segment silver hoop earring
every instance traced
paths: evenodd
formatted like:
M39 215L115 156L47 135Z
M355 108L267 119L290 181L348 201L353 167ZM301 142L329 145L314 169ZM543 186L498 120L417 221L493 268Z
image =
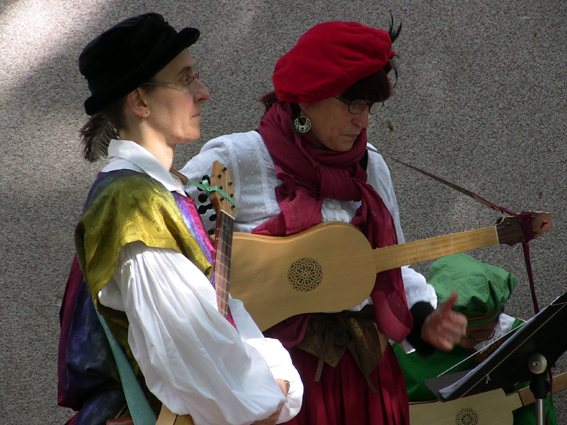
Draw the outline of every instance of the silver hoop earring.
M296 118L293 122L293 126L294 130L298 135L302 136L308 133L310 130L312 126L310 119L308 117L301 115Z

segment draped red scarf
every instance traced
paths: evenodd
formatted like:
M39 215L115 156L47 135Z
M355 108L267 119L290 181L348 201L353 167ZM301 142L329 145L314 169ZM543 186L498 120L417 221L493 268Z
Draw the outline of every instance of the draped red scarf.
M321 208L325 197L344 201L360 201L361 205L352 221L366 236L373 249L397 244L394 221L389 211L376 191L367 182L367 172L358 164L365 152L367 143L366 130L362 131L351 149L345 153L316 149L304 139L293 132L291 107L289 103L279 102L272 106L260 121L259 131L275 163L276 176L284 182L276 188L276 197L281 210L279 214L253 229L251 233L276 236L291 235L305 230L322 221ZM372 295L378 326L391 339L401 342L411 330L413 323L407 304L400 268L378 273ZM289 346L297 345L302 339L306 329L308 315L299 315L286 320L272 328L273 334Z

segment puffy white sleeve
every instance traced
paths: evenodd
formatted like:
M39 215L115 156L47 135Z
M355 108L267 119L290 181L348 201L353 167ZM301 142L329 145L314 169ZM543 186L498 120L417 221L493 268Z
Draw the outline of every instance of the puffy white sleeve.
M290 387L287 397L277 423L284 423L290 420L298 414L302 404L303 392L303 384L299 375L292 362L288 352L283 346L279 340L271 338L265 338L262 333L246 310L243 303L239 300L230 297L229 302L231 313L239 331L240 336L243 341L253 347L264 356L273 375L274 379L280 379L290 382Z
M99 295L102 304L126 312L129 322L128 342L152 393L176 414L190 414L196 424L247 424L269 417L284 400L287 407L280 417L291 418L300 408L303 388L287 352L281 345L264 339L252 320L242 307L232 301L230 305L241 334L217 311L216 294L208 279L183 255L173 250L150 248L140 242L127 244L121 251L119 265L112 280ZM286 400L274 377L290 381L294 385L293 394Z
M277 214L281 211L277 202L274 189L281 184L276 175L273 161L259 133L255 131L244 133L238 133L222 136L207 142L202 148L199 154L195 156L179 171L192 180L201 179L204 174L210 174L213 162L218 161L228 167L234 186L234 192L237 209L235 217L234 231L249 232L254 228ZM194 199L197 207L201 207L198 188L190 184L184 187L190 197ZM215 212L211 209L200 214L207 230L214 228L215 223L210 216Z

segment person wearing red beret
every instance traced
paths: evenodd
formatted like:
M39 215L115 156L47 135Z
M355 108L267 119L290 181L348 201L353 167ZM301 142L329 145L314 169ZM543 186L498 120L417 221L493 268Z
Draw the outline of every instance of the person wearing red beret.
M322 222L339 221L352 223L362 231L373 248L404 243L396 198L386 163L366 139L369 116L378 113L380 104L390 97L393 88L389 77L395 55L391 45L401 31L391 26L388 32L352 22L326 22L315 26L300 37L295 46L277 61L273 75L274 91L263 97L266 110L256 131L227 135L206 142L202 150L179 171L195 181L210 172L211 165L216 159L227 166L233 179L237 209L235 217L235 231L274 236L294 235ZM422 275L406 266L377 274L374 289L363 303L343 312L303 314L291 317L270 328L267 333L279 339L287 347L304 383L305 390L302 410L288 423L304 425L344 425L409 424L409 409L403 375L388 340L400 342L408 352L415 349L425 355L439 349L450 350L466 332L466 317L451 310L456 295L438 308L435 292ZM197 197L196 189L190 185L185 188L192 197ZM204 225L214 226L206 217Z

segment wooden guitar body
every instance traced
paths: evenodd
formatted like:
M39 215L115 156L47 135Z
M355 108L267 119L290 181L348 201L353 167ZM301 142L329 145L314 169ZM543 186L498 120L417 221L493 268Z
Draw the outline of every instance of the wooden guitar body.
M421 402L410 402L410 425L513 425L513 411L522 407L533 404L535 400L529 386L507 395L502 388L446 402L435 401ZM567 372L553 376L553 384L550 395L567 389Z
M281 237L255 235L238 232L233 233L231 281L230 292L233 297L242 300L246 308L262 331L294 315L312 312L334 312L352 308L366 299L373 289L377 273L407 265L496 244L515 244L526 240L520 220L516 217L505 217L495 226L380 248L372 249L365 236L352 224L337 222L322 223L296 235ZM528 212L532 225L533 239L551 228L549 213Z
M233 251L231 285L231 295L235 298L243 300L248 311L262 331L289 317L302 313L340 311L356 306L366 299L371 292L376 278L373 251L365 236L352 224L332 222L319 224L306 231L296 235L281 237L274 237L235 232L233 236ZM262 257L269 257L268 261L261 261Z
M507 396L503 389L498 389L476 395L442 403L438 401L425 402L421 403L410 403L410 423L413 425L483 425L513 425L513 411L523 406L517 392Z

